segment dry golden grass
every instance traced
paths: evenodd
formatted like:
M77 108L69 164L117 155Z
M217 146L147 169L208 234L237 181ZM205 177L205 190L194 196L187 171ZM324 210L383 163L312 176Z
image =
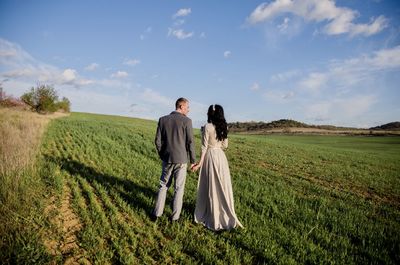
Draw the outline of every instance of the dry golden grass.
M4 194L11 194L18 189L21 181L21 176L24 171L31 169L34 163L36 152L40 144L41 139L46 126L51 119L67 115L58 113L50 115L42 115L28 111L6 108L0 108L0 179L3 188L8 190L1 190L3 196L8 197Z
M39 173L40 167L37 159L42 137L50 120L68 114L62 114L42 115L29 111L16 108L0 108L0 259L5 264L34 263L35 260L42 259L40 263L44 263L46 254L41 247L42 237L38 229L44 225L42 213L43 198L45 187ZM30 249L31 251L21 251L25 249Z

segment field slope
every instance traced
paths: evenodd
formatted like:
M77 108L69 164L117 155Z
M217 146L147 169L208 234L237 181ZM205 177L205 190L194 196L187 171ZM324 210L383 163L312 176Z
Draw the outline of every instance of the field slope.
M167 217L172 212L167 205L165 216L155 223L150 220L149 215L154 203L161 166L153 144L156 122L137 119L78 113L74 113L69 117L51 121L41 151L41 161L51 200L46 213L52 228L48 233L46 245L56 261L71 261L102 264L112 263L135 264L192 264L400 264L400 137L282 136L231 136L227 154L231 169L236 211L245 229L215 233L193 223L197 180L197 175L189 173L186 183L182 222L170 224ZM200 140L199 131L195 131L196 151L199 156Z

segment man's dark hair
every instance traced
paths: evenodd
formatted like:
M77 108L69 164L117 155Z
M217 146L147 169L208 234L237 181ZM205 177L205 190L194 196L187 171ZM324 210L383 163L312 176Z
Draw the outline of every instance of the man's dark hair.
M182 104L186 103L187 101L188 103L188 100L182 97L180 98L178 98L175 104L176 110L178 110Z

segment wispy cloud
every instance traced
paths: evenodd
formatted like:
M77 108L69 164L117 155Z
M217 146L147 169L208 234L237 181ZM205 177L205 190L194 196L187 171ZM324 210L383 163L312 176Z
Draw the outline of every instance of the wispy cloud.
M320 91L321 88L325 86L329 78L329 73L322 73L314 72L312 73L311 73L305 78L299 82L300 87L311 93L315 93Z
M178 39L183 40L188 38L193 37L194 33L195 32L186 32L182 29L175 29L169 28L168 32L168 36L173 36L177 38Z
M99 64L95 63L91 63L91 64L85 67L84 69L87 71L93 71L99 68Z
M125 59L123 63L124 65L135 66L141 63L141 61L137 59Z
M354 23L354 21L359 15L358 11L353 10L349 8L336 6L335 1L329 0L276 0L272 2L259 4L247 19L248 23L254 24L273 19L283 14L290 14L301 17L305 20L319 23L324 21L326 24L323 31L326 34L331 35L348 34L352 36L359 35L369 36L378 33L388 26L388 20L382 15L375 18L371 18L369 23L365 24L359 23ZM286 20L280 26L280 30L285 30L290 20Z
M270 78L270 81L273 82L285 82L290 80L300 75L301 73L301 71L299 70L292 70L288 71L272 75Z
M191 8L182 8L184 9L179 9L172 17L174 20L172 27L168 28L168 37L172 36L175 37L180 40L184 40L190 38L194 36L194 32L192 31L189 32L184 30L181 26L186 23L184 19L177 19L179 18L186 17L192 13Z
M144 40L152 31L152 27L148 26L150 27L147 27L145 31L139 36L140 40Z
M290 18L286 17L285 17L282 23L283 24L281 24L277 26L278 28L281 32L285 32L288 28L290 20Z
M0 70L1 68L0 76L13 80L17 80L27 82L31 81L33 86L37 82L55 85L69 85L79 87L89 85L94 83L94 81L81 77L75 69L68 68L63 70L48 64L39 61L34 58L28 53L21 48L18 44L10 42L0 38Z
M227 58L231 57L231 53L232 55L231 51L228 50L224 52L223 56L226 58Z
M128 76L128 73L124 71L118 71L116 72L111 74L111 78L124 78Z
M258 82L254 82L250 88L250 90L255 91L256 91L260 90L260 86Z
M182 26L185 22L185 20L183 19L177 19L179 20L175 20L173 24L173 26L177 27Z
M124 71L117 71L111 74L111 78L101 79L88 79L81 77L76 69L68 68L62 70L54 66L40 62L34 58L27 52L22 49L19 45L0 38L0 80L9 79L3 84L7 92L16 96L20 96L39 81L52 85L54 85L60 96L64 96L70 99L73 111L79 111L110 114L132 116L151 119L156 119L162 115L169 113L173 108L176 99L172 99L155 90L149 88L143 89L128 80L122 80L129 75ZM95 68L94 63L87 66ZM205 111L202 116L198 115L199 119L205 115Z
M183 8L181 9L180 9L172 16L175 20L175 18L188 16L191 12L191 8Z
M146 88L141 94L141 99L146 102L153 104L160 104L166 107L172 107L174 103L174 100L165 96L162 95L156 91L153 90L149 88Z
M302 87L311 92L317 92L329 84L335 84L336 87L348 87L367 80L383 71L391 71L389 70L400 68L400 46L388 49L384 49L377 51L370 55L366 55L342 61L334 61L329 64L327 71L313 72L297 83Z
M352 119L359 117L363 115L370 110L373 105L377 102L376 96L372 95L357 95L347 98L335 98L331 100L325 100L320 102L316 102L305 107L306 118L316 121L330 121Z
M293 91L289 91L274 89L269 89L263 92L263 96L267 101L271 102L280 103L284 103L295 96L295 94Z

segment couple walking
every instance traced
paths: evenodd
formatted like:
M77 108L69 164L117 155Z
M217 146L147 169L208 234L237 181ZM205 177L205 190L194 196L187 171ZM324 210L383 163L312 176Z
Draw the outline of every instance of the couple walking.
M227 230L242 226L235 213L229 165L223 150L228 147L227 126L224 116L223 108L219 105L210 105L207 115L208 123L202 128L202 138L201 157L199 162L195 164L195 150L193 136L192 121L187 116L189 109L189 101L184 98L179 98L175 103L176 110L170 114L159 119L155 140L157 150L162 162L162 173L155 208L152 214L155 218L160 217L163 213L168 187L169 189L174 179L174 194L171 220L175 221L179 219L182 207L187 168L188 153L191 165L190 170L195 171L200 169L194 218L196 223L200 223L212 230Z

